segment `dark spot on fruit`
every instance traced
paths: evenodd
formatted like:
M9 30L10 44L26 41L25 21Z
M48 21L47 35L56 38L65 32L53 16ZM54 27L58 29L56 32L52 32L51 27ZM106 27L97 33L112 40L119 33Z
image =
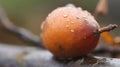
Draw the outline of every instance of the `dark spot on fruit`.
M65 50L64 49L64 48L61 44L57 44L57 48L61 51Z
M100 32L99 34L98 29L97 29L93 31L95 37L99 37L100 36Z

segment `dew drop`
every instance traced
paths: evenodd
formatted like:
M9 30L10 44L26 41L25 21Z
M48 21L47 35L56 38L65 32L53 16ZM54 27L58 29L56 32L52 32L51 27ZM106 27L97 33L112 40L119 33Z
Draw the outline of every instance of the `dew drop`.
M87 21L87 19L83 19L86 21Z
M62 11L62 8L59 8L60 11Z
M88 20L86 19L84 19L84 22L88 24Z
M83 16L83 18L86 18L86 16Z
M74 30L72 29L69 31L74 32Z
M69 16L65 14L64 13L63 17L66 18Z
M78 10L82 11L82 8L79 7Z
M72 21L71 23L73 24L75 22Z
M69 25L64 26L67 27L69 27Z

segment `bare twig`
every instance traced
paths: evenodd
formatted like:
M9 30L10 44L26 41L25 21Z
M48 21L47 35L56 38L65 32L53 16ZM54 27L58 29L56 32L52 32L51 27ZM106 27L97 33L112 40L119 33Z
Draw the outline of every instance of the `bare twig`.
M33 33L26 29L21 27L18 27L11 22L7 16L4 10L2 9L4 8L0 8L0 19L1 23L4 27L4 28L12 33L13 33L18 37L22 39L22 40L26 42L32 43L35 45L33 46L38 46L43 48L43 47L40 37L37 36L33 34Z
M101 33L110 31L118 27L118 25L114 24L110 24L104 27L102 27L96 30L95 30L94 34L95 32L95 35L100 35Z
M107 26L103 27L99 29L98 30L99 33L106 32L110 31L118 27L118 25L114 24L110 24Z

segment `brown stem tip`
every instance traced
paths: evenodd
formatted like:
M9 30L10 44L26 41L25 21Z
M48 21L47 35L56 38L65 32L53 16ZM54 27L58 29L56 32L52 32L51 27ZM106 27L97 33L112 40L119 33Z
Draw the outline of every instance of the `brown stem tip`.
M100 34L104 32L108 32L118 27L118 25L116 24L110 24L106 26L98 29L94 32L97 34Z

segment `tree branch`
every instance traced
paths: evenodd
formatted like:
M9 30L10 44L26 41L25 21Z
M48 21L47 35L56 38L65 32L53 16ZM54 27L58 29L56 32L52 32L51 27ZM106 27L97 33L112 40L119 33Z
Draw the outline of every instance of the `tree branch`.
M120 59L110 58L99 57L91 56L84 56L84 57L73 60L65 61L67 60L61 60L61 61L54 59L52 54L46 50L43 50L31 47L27 47L13 46L9 46L4 44L0 44L0 67L118 67L120 66L119 61L120 63Z
M42 46L42 42L40 38L40 37L37 36L33 34L33 33L26 29L21 27L18 27L11 22L7 16L4 10L2 9L4 8L0 8L0 19L1 23L5 29L14 34L16 35L14 36L20 37L18 38L22 38L20 39L26 42L28 42L34 44L34 46L38 46L42 48L44 48L43 44Z

